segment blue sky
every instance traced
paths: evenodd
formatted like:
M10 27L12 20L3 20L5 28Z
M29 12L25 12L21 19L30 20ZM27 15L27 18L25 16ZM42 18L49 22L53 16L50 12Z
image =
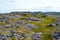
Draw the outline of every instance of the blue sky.
M60 12L60 0L0 0L0 13L8 12L15 11L41 11L45 12L50 11L55 11Z

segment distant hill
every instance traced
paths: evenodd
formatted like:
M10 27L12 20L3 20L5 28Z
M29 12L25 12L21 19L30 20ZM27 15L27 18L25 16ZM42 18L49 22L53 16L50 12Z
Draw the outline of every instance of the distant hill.
M24 14L29 13L36 14L41 13L39 14L44 14L55 15L60 15L60 12L12 12L8 13L0 13L1 14L22 14L20 13Z
M60 15L60 12L45 12L45 14L57 15Z

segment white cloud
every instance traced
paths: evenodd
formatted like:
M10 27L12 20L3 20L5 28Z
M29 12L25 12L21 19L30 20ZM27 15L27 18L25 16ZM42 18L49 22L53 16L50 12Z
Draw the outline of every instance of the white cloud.
M0 10L1 8L0 13L1 11L5 12L6 10L6 12L15 11L60 11L60 0L0 0Z

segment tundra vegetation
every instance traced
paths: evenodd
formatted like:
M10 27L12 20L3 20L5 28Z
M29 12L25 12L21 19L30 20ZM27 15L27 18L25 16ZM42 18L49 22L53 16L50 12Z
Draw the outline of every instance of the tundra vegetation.
M59 16L58 18L56 16L53 15L53 16L50 15L48 14L47 16L46 14L42 14L41 12L11 12L12 13L0 14L0 36L2 36L2 37L0 37L1 40L7 39L6 40L55 40L53 39L52 33L54 33L54 32L60 32L60 30L57 30L60 27L60 22L57 21L60 20ZM6 36L5 38L4 36ZM37 37L35 37L36 35ZM40 33L40 36L39 33ZM32 36L32 39L31 36ZM59 23L59 24L58 23ZM33 35L33 36L32 35ZM38 36L39 35L39 36ZM4 37L4 38L3 37Z

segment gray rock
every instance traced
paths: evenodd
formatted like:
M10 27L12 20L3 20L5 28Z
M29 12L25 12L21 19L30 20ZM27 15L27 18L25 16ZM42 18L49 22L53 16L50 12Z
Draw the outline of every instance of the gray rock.
M52 27L55 27L57 25L53 23L52 23L47 26L50 27L48 26Z
M33 28L38 28L32 24L28 24L24 23L23 26L31 30Z
M59 28L56 29L59 30L60 30L60 26Z
M52 35L53 39L57 40L60 39L60 32L54 32Z
M31 35L31 39L34 40L40 40L41 38L41 34L39 33L35 33Z
M0 34L0 40L9 40L7 36L5 35Z
M57 20L57 25L60 25L60 20Z

